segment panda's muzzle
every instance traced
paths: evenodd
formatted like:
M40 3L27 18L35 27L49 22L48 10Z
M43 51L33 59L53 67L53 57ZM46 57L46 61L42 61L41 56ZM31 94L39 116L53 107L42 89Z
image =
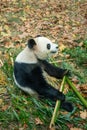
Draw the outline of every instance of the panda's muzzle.
M54 47L51 51L51 53L56 53L58 50L58 45L55 46L57 47Z

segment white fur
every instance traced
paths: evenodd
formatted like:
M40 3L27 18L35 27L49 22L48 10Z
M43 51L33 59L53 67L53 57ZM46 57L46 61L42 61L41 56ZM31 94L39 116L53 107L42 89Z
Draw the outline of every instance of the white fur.
M57 46L58 48L58 45L51 42L48 38L44 37L37 37L34 39L36 43L35 49L34 47L34 52L37 57L41 59L43 59L47 58L50 53L55 52L55 54L58 50ZM50 44L51 46L51 48L49 49L47 49L47 44Z
M58 45L51 42L48 38L42 37L37 37L33 40L35 40L36 44L33 49L29 49L28 46L21 52L19 54L16 59L17 62L20 63L37 63L37 61L38 63L37 58L42 59L42 60L47 58L50 53L55 52L56 53L58 49L57 48ZM47 44L50 44L51 46L51 48L49 49L47 49Z
M32 50L27 47L21 52L20 52L16 59L17 62L20 63L37 63L37 59Z

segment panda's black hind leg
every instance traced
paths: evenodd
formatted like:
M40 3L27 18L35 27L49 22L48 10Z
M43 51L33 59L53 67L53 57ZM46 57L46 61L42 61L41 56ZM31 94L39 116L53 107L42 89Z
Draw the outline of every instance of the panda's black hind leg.
M41 90L39 89L41 91L38 91L39 95L40 98L44 98L52 100L53 102L57 102L55 101L60 100L61 102L61 108L65 109L66 111L71 112L73 111L73 107L72 103L69 102L65 100L65 95L61 92L58 90L57 90L49 85L48 85L44 87L43 86Z
M65 99L65 95L61 92L58 90L57 90L48 84L47 84L43 86L42 85L40 90L40 88L36 90L39 95L39 97L43 97L49 99L53 100L51 101L56 101L57 99L61 101L64 101Z

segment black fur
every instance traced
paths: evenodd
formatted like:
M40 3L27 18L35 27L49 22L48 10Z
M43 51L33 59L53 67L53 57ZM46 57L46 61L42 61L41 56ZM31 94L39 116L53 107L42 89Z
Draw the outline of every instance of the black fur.
M26 87L26 86L32 89L33 90L34 90L41 96L54 100L61 99L59 100L64 100L65 98L65 96L60 92L55 89L56 88L51 87L51 85L47 84L42 74L42 70L41 69L38 65L32 64L28 65L30 64L20 63L15 62L14 69L14 71L15 77L17 81L21 86Z
M61 102L61 108L62 108L68 111L69 112L73 111L73 106L70 102L64 101L65 102Z
M41 97L48 98L54 101L56 101L58 99L62 101L62 108L66 109L68 111L72 111L73 109L73 108L72 104L65 101L65 96L64 94L53 87L46 82L42 74L42 68L50 75L55 77L58 78L63 78L64 74L66 74L66 70L55 67L48 63L47 61L39 60L37 64L33 64L19 63L15 62L14 67L14 74L17 81L21 86L26 87L26 86L37 92Z
M42 35L36 35L35 38L38 37L42 37Z
M28 46L31 50L36 44L34 40L35 39L30 39L29 41L28 39Z
M42 65L44 69L49 75L59 79L61 79L65 76L63 75L69 75L69 71L65 69L57 68L59 67L54 66L46 61L47 60L39 60L41 65Z

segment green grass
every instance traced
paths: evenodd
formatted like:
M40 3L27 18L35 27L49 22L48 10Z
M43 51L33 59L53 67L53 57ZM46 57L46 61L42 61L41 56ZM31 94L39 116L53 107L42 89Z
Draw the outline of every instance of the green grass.
M81 47L80 46L70 49L65 49L63 52L64 55L69 54L71 59L74 59L70 62L69 60L69 63L63 62L62 64L63 68L64 66L68 68L70 68L70 71L71 69L74 74L75 75L76 75L80 83L86 83L87 81L87 77L86 79L87 75L87 68L86 70L87 62L87 48L85 46ZM85 41L84 39L83 43Z

